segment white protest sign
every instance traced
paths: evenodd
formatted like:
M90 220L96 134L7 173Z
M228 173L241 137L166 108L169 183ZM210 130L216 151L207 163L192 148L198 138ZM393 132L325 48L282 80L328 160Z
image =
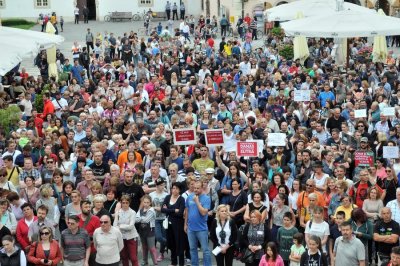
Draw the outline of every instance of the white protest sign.
M385 107L387 108L383 108L383 115L386 116L395 116L395 107Z
M383 146L383 158L389 159L398 158L399 156L399 147L395 146Z
M286 134L284 133L269 133L268 136L268 140L267 145L268 147L277 146L286 146Z
M294 101L300 102L305 101L310 101L311 97L311 91L309 90L295 90L294 93Z
M367 110L365 109L360 109L358 110L354 110L355 118L363 118L367 117Z

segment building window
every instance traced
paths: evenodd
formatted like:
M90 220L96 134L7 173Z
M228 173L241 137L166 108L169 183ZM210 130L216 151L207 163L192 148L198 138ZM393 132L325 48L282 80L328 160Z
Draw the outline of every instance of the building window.
M0 0L0 8L5 8L5 1L7 0Z
M154 3L153 4L153 0L139 0L139 6L153 7Z
M49 7L49 0L34 0L35 2L35 7L41 8L45 8Z

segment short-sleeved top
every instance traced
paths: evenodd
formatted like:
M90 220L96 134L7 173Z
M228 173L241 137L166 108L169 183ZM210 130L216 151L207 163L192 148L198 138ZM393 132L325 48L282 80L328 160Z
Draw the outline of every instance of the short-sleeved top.
M276 212L276 207L274 207L272 211L273 211L273 219L272 221L274 225L279 226L283 226L283 217L286 212L290 212L291 211L289 207L290 206L284 205L281 211L280 212Z
M399 225L396 221L392 220L388 223L384 223L386 222L382 221L377 222L374 228L374 233L376 233L380 235L390 235L395 234L400 235L400 229ZM382 242L379 242L376 247L377 247L377 251L389 256L391 252L391 250L394 246L398 246L398 243L391 244Z
M366 257L364 244L359 239L354 236L351 240L347 240L343 239L343 236L341 236L335 240L334 251L337 255L335 259L335 265L359 265L359 261L364 260Z
M321 223L319 223L308 221L305 228L305 233L311 235L315 235L319 237L320 237L321 241L324 237L325 236L329 236L330 234L329 225L328 223L324 221ZM326 245L322 245L324 246L322 248L324 253L326 253Z
M195 232L200 231L206 231L208 230L207 223L208 218L208 214L202 216L196 204L193 199L195 195L196 194L190 194L186 200L185 206L188 210L188 230ZM202 207L207 209L210 210L211 204L211 200L209 196L204 194L203 194L199 196L199 201Z

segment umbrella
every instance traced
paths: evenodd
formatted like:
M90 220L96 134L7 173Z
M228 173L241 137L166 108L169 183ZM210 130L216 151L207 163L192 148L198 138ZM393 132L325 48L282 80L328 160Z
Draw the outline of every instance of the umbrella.
M380 36L375 36L374 38L373 53L372 51L373 57L373 62L381 62L385 63L388 54L386 37L382 35L378 35ZM378 9L378 14L382 16L386 16L382 9Z
M56 62L56 46L54 45L49 48L48 48L46 52L47 56L48 68L48 73L49 77L55 77L57 81L58 79L58 72ZM54 36L56 31L53 25L49 20L46 25L46 33L47 33Z
M264 13L265 17L270 21L287 21L296 19L297 12L303 12L304 17L308 17L315 16L319 14L329 15L335 12L337 8L337 3L333 0L300 0L289 3L277 6L267 10ZM345 2L343 5L343 10L350 10L362 12L367 13L373 13L374 11L370 9L357 5L350 3Z
M294 36L344 38L359 37L374 37L380 35L388 36L393 35L400 35L400 19L392 17L378 15L377 13L372 13L367 16L362 13L354 11L342 10L326 15L320 15L282 23L281 25L287 35Z
M296 36L293 41L294 59L300 59L301 63L304 64L304 61L308 58L309 54L309 51L307 43L306 37L302 36ZM300 19L304 17L303 16L302 12L298 12L296 19Z
M28 30L24 30L15 28L0 26L0 75L2 76L12 69L25 58L29 58L36 55L41 48L45 49L55 45L61 44L64 40L63 36L56 35L52 35L45 33Z

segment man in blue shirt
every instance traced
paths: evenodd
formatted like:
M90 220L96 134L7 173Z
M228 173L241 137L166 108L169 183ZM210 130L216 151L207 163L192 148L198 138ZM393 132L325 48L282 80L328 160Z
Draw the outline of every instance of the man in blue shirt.
M201 248L203 251L203 265L206 266L212 265L211 258L211 253L209 249L208 242L208 228L207 226L208 212L211 206L211 201L210 197L202 193L202 184L200 181L196 181L194 188L194 193L189 195L186 200L185 217L185 224L184 229L187 233L189 242L191 259L191 264L194 266L198 266L199 264L197 248L198 250L198 242L200 242Z
M330 88L329 84L324 84L324 91L320 93L318 99L320 102L321 107L325 107L326 103L328 100L335 104L335 96L331 90L330 92Z

